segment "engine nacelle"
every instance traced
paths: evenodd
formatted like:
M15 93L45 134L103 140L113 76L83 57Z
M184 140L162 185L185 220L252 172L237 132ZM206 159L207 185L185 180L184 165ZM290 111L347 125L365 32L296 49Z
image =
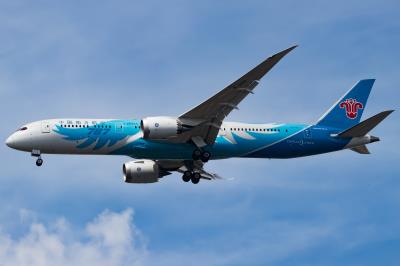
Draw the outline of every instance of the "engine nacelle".
M154 161L150 160L137 160L135 161L131 161L124 164L123 167L124 181L127 183L153 183L158 182L159 177L161 177L159 165Z
M182 133L183 129L182 123L176 118L170 117L161 116L159 117L150 117L142 119L141 124L141 128L143 132L143 138L148 139L161 140L176 136L181 133Z

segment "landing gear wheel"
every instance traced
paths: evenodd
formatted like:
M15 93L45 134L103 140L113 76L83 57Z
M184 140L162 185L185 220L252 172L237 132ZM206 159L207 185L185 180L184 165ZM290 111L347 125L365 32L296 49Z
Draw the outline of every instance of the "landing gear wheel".
M192 157L193 161L194 159L195 161L200 159L202 154L201 150L197 149L196 148L193 152Z
M200 173L195 172L195 173L192 174L191 179L192 183L194 184L198 184L200 180L201 176Z
M39 157L36 161L36 165L39 166L41 166L43 164L43 160L40 158Z
M191 179L192 174L191 171L185 171L182 177L182 180L185 182L189 182Z
M208 162L211 156L210 152L206 151L204 151L201 155L201 161L205 163L206 162Z

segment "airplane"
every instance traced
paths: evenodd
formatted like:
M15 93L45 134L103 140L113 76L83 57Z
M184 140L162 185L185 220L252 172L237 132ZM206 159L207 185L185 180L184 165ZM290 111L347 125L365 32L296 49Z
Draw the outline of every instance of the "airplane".
M207 100L190 110L176 117L158 116L139 119L80 119L66 118L41 120L24 125L6 139L6 145L14 149L30 152L32 156L37 157L36 165L41 166L43 162L41 154L79 154L124 155L136 159L123 164L123 180L128 183L154 183L173 172L181 172L183 181L198 184L200 179L209 180L222 179L220 175L205 171L204 166L209 160L225 159L235 157L244 158L293 158L320 154L347 149L363 154L370 154L366 145L380 140L380 138L367 134L394 110L387 110L360 122L366 103L375 80L371 79L360 80L348 91L324 114L313 124L278 123L254 124L224 121L233 110L238 109L238 104L253 91L260 81L284 56L297 47L296 45L269 57L247 73Z

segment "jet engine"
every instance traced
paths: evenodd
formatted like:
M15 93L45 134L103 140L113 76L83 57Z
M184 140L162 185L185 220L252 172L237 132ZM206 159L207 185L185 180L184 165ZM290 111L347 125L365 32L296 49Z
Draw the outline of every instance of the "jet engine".
M124 182L129 183L153 183L157 182L162 175L162 171L160 171L159 165L155 161L149 160L138 160L134 161L131 161L124 164L123 165Z
M182 133L184 128L181 122L176 118L170 117L160 116L158 117L150 117L142 119L141 124L141 128L143 132L143 137L146 139L161 140L170 138Z

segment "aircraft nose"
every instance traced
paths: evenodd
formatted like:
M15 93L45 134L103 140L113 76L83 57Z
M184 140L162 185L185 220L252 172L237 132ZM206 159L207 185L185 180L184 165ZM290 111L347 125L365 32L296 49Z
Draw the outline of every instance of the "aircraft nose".
M5 143L6 143L7 146L11 148L15 148L16 146L16 142L14 134L11 135L7 138Z

